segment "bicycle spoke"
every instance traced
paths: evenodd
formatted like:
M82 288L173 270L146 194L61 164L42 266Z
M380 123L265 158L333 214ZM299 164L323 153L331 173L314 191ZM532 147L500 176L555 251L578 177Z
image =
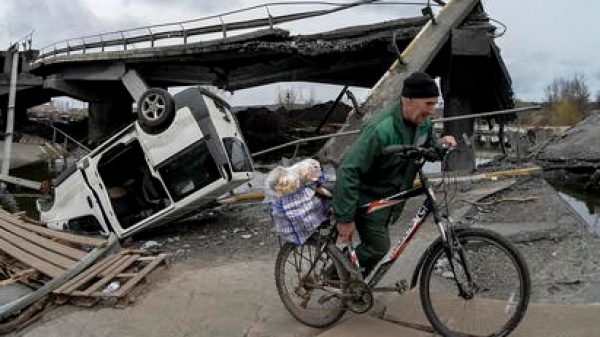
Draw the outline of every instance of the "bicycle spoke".
M286 307L294 317L307 324L314 326L325 326L337 321L346 310L342 300L333 284L322 282L326 279L322 274L329 261L333 262L326 251L322 251L322 246L312 243L308 243L302 246L284 245L278 256L276 264L276 281L279 293Z
M459 240L462 246L461 255L455 250L452 255L452 262L448 261L445 251L440 246L428 262L423 272L425 276L421 281L421 295L425 311L432 323L443 334L450 336L506 336L521 320L529 300L529 278L527 269L522 263L520 256L509 243L487 232L475 230L470 230L471 235L465 235Z

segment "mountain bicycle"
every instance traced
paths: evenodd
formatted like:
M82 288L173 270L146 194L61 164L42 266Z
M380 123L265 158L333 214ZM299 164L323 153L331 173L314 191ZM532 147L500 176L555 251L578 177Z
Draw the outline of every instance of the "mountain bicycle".
M299 321L312 327L326 327L338 321L346 312L365 313L373 306L374 292L397 292L401 294L417 286L423 310L434 330L446 337L473 336L506 336L514 330L522 319L527 309L530 297L530 275L525 260L516 248L505 238L491 230L454 224L448 214L449 179L443 179L436 185L422 172L425 161L445 161L453 149L441 147L427 148L403 145L394 145L383 149L383 154L396 155L414 162L418 171L418 183L412 188L362 206L369 212L392 206L411 198L424 195L424 202L411 222L405 236L395 244L367 277L363 277L353 244L348 244L343 250L336 246L337 232L334 220L325 221L313 235L301 246L287 242L282 245L277 257L275 267L275 279L278 292L287 310ZM440 235L426 250L418 262L409 285L405 280L397 282L394 286L378 287L379 282L401 254L431 213ZM434 188L444 196L438 200Z

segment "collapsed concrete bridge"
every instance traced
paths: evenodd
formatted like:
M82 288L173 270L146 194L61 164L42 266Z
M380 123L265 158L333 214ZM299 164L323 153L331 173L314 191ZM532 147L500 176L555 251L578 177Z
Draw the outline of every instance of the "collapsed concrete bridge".
M445 106L444 115L451 116L509 108L513 107L511 81L494 40L494 30L479 0L453 0L444 5L438 15L434 16L430 6L425 7L423 16L400 19L382 23L345 28L317 34L292 36L289 32L276 27L277 22L325 14L313 12L226 25L177 30L118 38L112 40L84 38L58 43L47 49L20 53L21 61L17 99L17 116L23 117L27 108L56 96L68 96L90 103L89 138L95 142L132 119L132 103L143 88L191 85L213 85L228 90L235 90L284 81L303 81L365 87L373 87L371 94L349 121L347 130L358 129L363 120L382 106L398 98L403 77L413 71L425 71L440 79ZM351 142L351 138L331 140L321 155L336 162ZM1 55L4 62L4 74L0 78L0 107L6 106L8 88L7 71L12 55L6 53ZM470 136L473 131L473 121L452 122L445 126L447 133ZM191 37L223 30L223 37L211 40L193 42ZM229 35L232 30L258 27L263 24L266 28L239 35ZM160 39L176 43L167 46L158 44ZM374 1L361 1L350 5L355 6Z

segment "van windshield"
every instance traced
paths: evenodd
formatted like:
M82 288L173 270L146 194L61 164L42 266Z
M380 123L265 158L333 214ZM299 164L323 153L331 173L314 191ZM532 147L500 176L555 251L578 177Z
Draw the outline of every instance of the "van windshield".
M221 178L221 176L214 160L210 154L207 144L204 140L200 140L172 158L158 168L158 170L164 181L166 186L174 201L178 201Z

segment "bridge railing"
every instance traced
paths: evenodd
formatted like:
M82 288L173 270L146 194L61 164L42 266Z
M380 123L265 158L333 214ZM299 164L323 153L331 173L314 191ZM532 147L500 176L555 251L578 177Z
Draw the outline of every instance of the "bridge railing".
M154 48L159 40L178 39L178 44L186 45L190 42L190 38L209 34L220 33L225 39L229 32L255 28L266 27L272 29L279 24L320 16L363 5L371 4L400 5L429 5L426 1L421 2L391 1L380 3L375 0L359 0L352 3L340 3L317 1L296 1L281 3L270 3L253 6L221 14L208 16L196 19L171 23L160 24L85 36L55 42L41 48L37 61L62 55L94 53L118 50L126 51L130 49ZM329 9L315 10L275 16L271 15L270 8L286 5L321 5L333 7ZM234 22L225 22L226 17L258 10L262 12L261 18L252 19ZM198 25L217 19L219 23L200 26ZM143 43L143 47L135 46Z

